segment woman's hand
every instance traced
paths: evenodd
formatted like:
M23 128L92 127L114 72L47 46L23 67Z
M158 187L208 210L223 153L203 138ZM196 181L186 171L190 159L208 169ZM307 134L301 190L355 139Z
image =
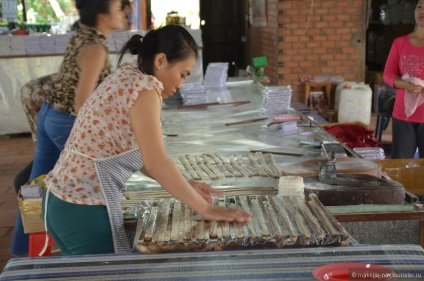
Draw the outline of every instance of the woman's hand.
M213 188L207 184L202 182L198 182L191 180L189 180L190 185L210 204L213 204L213 201L212 196L215 195L222 195L222 192L219 191Z
M421 92L422 91L422 87L414 84L410 82L406 81L404 82L406 83L405 88L408 92L416 94Z
M217 221L233 221L242 222L240 223L246 222L250 220L251 214L239 208L229 208L221 206L209 205L208 206L208 207L204 212L200 214L202 218L202 219L206 220Z
M221 206L217 206L213 205L212 195L222 195L222 192L218 191L207 184L202 182L198 182L191 180L189 180L190 185L210 204L201 214L202 219L206 220L219 221L229 221L246 222L251 218L251 214L239 208L229 208Z

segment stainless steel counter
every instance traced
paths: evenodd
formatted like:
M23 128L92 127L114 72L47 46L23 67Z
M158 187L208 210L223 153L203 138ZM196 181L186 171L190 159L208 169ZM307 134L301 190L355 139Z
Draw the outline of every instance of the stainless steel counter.
M264 88L252 80L240 80L227 83L228 88L223 90L209 90L209 102L227 102L250 101L250 103L239 105L222 105L193 109L180 109L164 106L162 116L164 139L167 152L170 156L177 156L183 154L201 154L210 153L233 154L246 154L252 150L276 150L280 154L273 154L278 166L298 162L306 159L320 157L321 149L312 145L303 145L300 141L320 142L318 141L338 142L315 122L311 122L303 113L304 120L298 122L298 132L293 134L285 135L279 130L272 130L266 125L273 121L273 116L266 116L261 113L261 106L263 98ZM145 177L140 173L136 173L128 182L129 190L134 191L148 187L158 186L152 180ZM242 179L228 179L224 180L209 182L214 185L234 185L238 182L244 185L248 184ZM267 119L246 124L227 126L227 123L267 117ZM300 115L298 111L291 108L287 114ZM307 113L317 120L323 121L317 114ZM266 186L271 185L262 177L261 182ZM302 108L301 104L296 106ZM302 156L292 156L297 154ZM260 183L256 182L252 185Z
M230 105L214 106L198 109L167 109L165 106L162 112L163 130L164 134L175 134L179 136L165 138L166 149L169 154L194 153L237 152L247 152L253 149L258 149L266 147L280 147L287 148L288 152L296 152L304 154L319 154L319 150L298 144L300 140L312 140L316 139L330 141L337 141L322 129L307 121L299 123L298 134L284 135L279 131L273 131L265 126L273 120L271 116L266 120L246 124L227 126L225 124L233 122L265 117L260 111L263 91L259 85L251 80L246 81L228 82L228 90L209 91L209 102L251 101L251 103L240 105ZM296 114L295 110L290 110L291 114Z

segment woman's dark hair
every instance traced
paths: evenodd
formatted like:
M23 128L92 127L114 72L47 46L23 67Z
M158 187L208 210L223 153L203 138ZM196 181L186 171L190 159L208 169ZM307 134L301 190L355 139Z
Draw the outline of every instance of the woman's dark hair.
M117 0L75 0L76 7L79 13L80 18L80 22L85 25L91 27L95 27L97 24L97 15L102 14L109 14L112 1L113 2Z
M121 11L127 6L131 6L131 4L130 0L121 0Z
M190 34L184 27L177 25L167 25L156 30L152 30L147 33L144 38L140 35L137 34L132 36L128 42L122 48L118 62L119 65L124 54L128 52L138 56L138 66L140 71L149 75L153 75L154 63L155 56L160 53L164 53L169 64L181 61L193 55L194 55L197 60L198 52L198 46L193 38Z

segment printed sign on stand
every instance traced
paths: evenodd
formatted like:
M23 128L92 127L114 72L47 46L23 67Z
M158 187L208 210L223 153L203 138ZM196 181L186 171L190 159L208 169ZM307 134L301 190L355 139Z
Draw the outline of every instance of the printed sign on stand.
M18 13L17 9L18 1L16 0L2 0L2 19L3 21L14 22L18 22Z

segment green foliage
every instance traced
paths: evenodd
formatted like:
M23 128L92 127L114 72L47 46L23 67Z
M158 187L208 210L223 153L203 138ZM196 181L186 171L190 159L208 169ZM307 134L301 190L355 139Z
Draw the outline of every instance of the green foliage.
M48 0L25 0L26 9L27 13L31 8L36 14L36 23L45 23L58 22L59 20L56 15L53 9ZM56 0L65 14L71 12L72 7L71 0Z

